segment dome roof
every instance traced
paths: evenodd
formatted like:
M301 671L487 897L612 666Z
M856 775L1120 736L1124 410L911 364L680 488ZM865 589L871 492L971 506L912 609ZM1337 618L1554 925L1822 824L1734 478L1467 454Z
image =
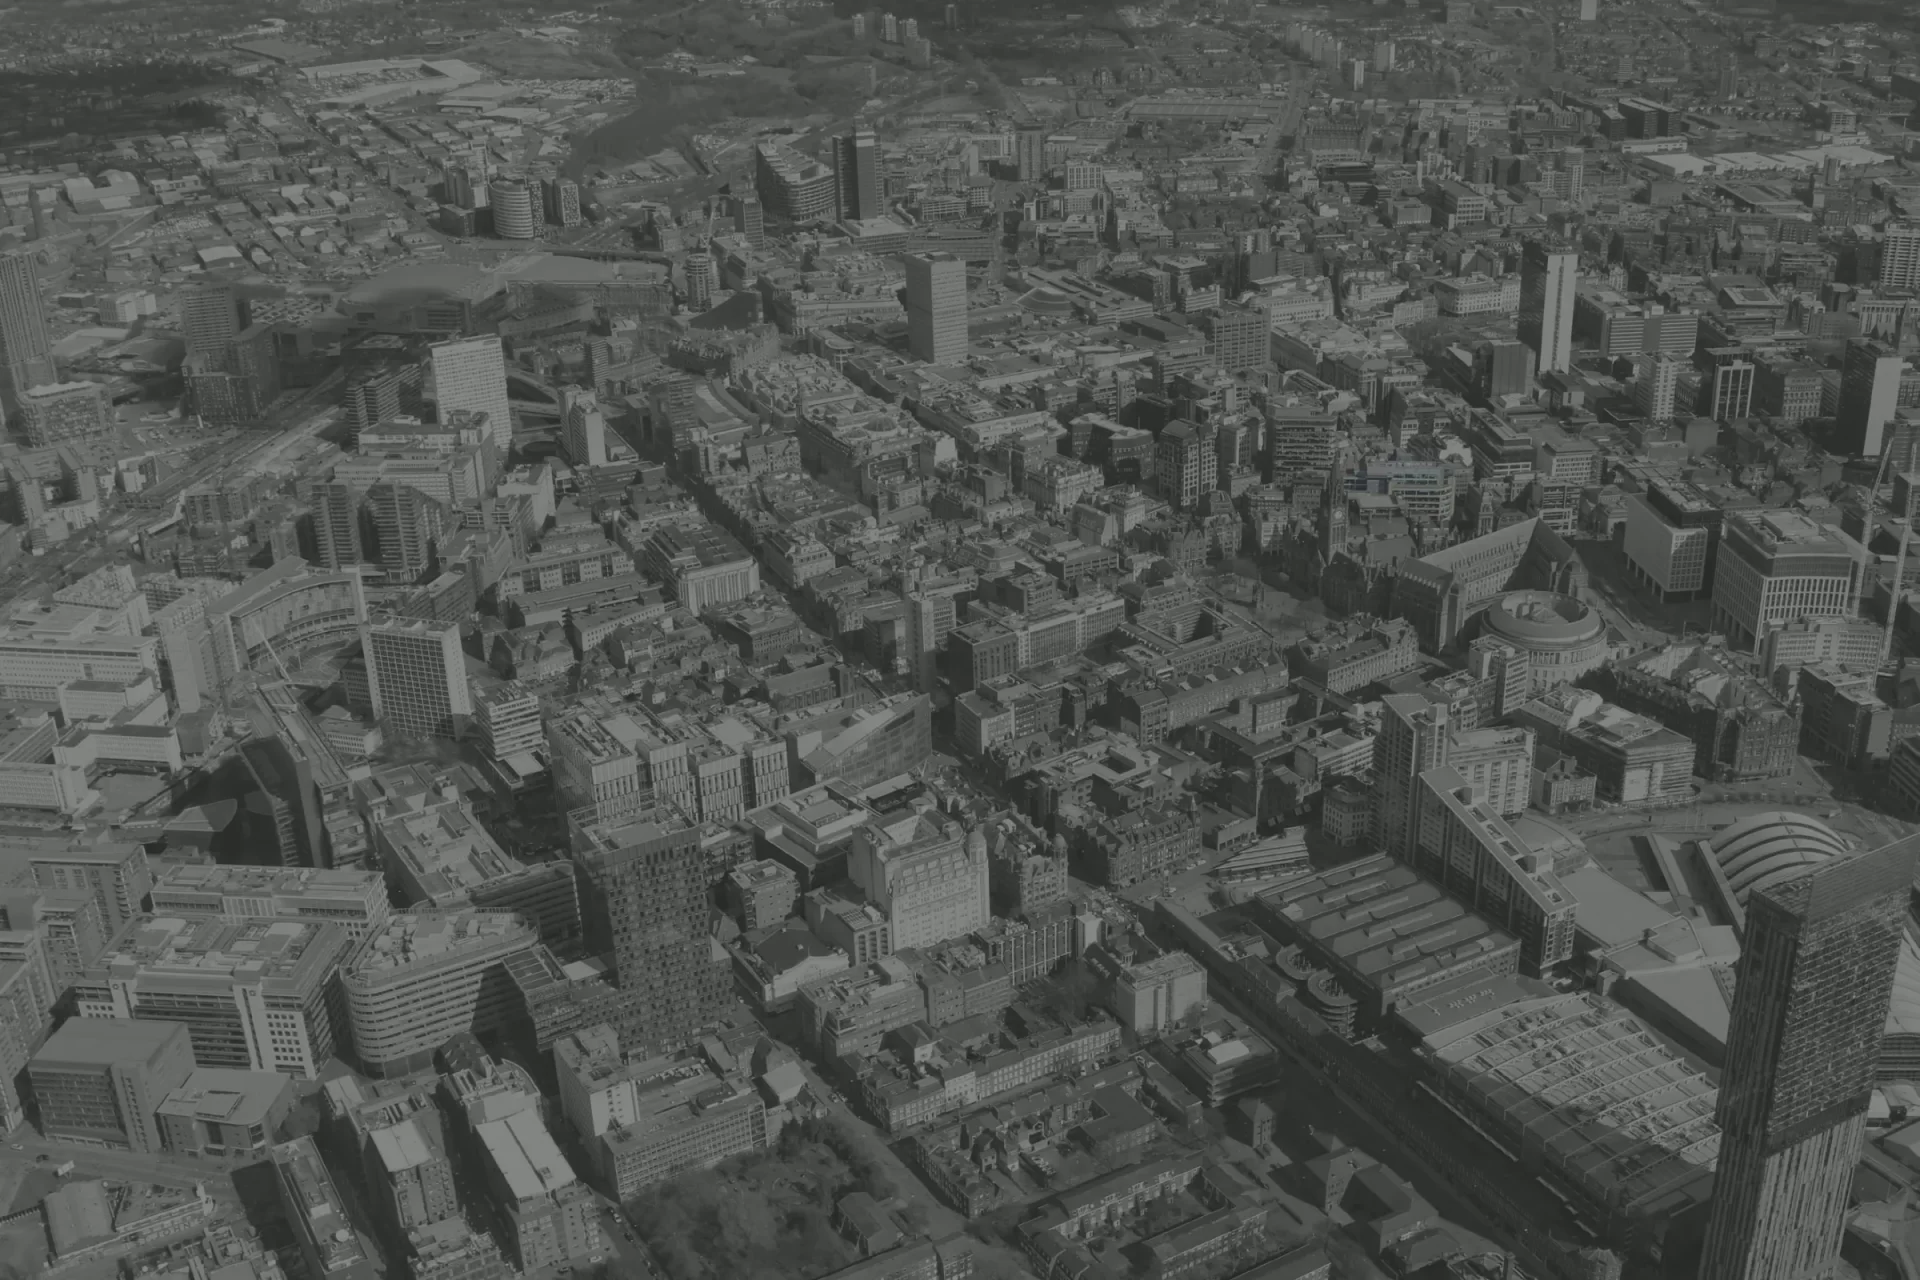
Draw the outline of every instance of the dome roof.
M1744 908L1753 890L1792 879L1807 868L1850 852L1847 842L1824 823L1797 813L1778 811L1753 815L1718 831L1709 841L1737 902ZM1920 940L1911 924L1904 930L1890 1000L1885 1032L1890 1041L1887 1056L1910 1056L1920 1045Z
M1072 314L1073 306L1071 300L1057 291L1041 285L1029 291L1018 299L1018 306L1034 314L1063 316Z
M1845 840L1821 822L1797 813L1778 811L1752 815L1716 832L1709 840L1715 857L1736 901L1744 908L1753 891L1792 879L1808 867L1848 853L1849 847Z
M1485 627L1500 637L1533 648L1565 647L1592 641L1602 634L1605 625L1600 613L1574 597L1546 591L1524 590L1506 594L1495 601L1486 612Z
M1907 1043L1888 1047L1894 1050L1906 1050L1910 1057L1916 1039L1920 1039L1920 939L1916 939L1914 928L1910 923L1904 932L1902 947L1896 966L1885 1034L1889 1037L1908 1037Z

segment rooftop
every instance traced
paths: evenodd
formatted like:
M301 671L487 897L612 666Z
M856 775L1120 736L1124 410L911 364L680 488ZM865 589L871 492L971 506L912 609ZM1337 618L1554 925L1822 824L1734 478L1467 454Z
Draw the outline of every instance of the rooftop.
M502 954L533 945L536 932L516 914L467 910L401 912L391 917L379 933L371 934L347 966L348 978L395 976L399 971L419 969L466 959L476 953L490 951Z

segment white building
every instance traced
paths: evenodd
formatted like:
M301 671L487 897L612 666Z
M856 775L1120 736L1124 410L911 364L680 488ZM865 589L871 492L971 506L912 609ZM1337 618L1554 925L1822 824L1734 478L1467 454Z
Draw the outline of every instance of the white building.
M486 335L437 343L429 348L439 420L446 423L453 412L461 410L489 415L495 445L504 457L511 444L512 419L503 352L498 337Z

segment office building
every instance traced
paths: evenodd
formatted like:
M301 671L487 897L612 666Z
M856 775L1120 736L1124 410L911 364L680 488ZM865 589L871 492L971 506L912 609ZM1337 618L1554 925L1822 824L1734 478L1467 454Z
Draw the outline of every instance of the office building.
M694 250L687 254L684 270L685 284L685 300L689 309L697 313L706 311L712 305L716 284L715 266L712 254L704 250Z
M1456 768L1444 767L1425 772L1419 778L1419 821L1413 859L1414 867L1496 926L1519 939L1521 970L1537 978L1572 957L1577 902L1555 873L1551 858L1536 852L1505 818L1491 810Z
M583 221L578 184L571 179L556 176L545 179L541 184L547 225L566 228L578 226Z
M30 627L0 634L0 696L31 701L58 702L60 686L78 681L107 681L123 686L137 685L145 678L160 675L157 637L91 632L75 627L56 630ZM50 624L61 619L48 618Z
M832 154L840 219L872 219L884 216L887 210L876 135L871 127L857 118L850 133L833 137Z
M12 889L0 888L0 930L38 939L37 945L21 944L15 956L7 946L0 946L0 957L9 962L20 982L13 985L0 977L0 1060L7 1058L5 1025L11 1020L12 1000L22 994L30 995L17 1026L26 1030L26 1047L37 1041L33 1033L69 989L83 969L97 960L110 940L98 903L91 894L73 890L45 890L23 886ZM0 1070L0 1101L5 1098L5 1073ZM24 1052L14 1067L24 1064Z
M20 395L28 389L58 382L32 251L16 249L0 252L0 411L10 414L16 410Z
M505 977L507 962L537 944L535 928L516 914L470 910L425 910L396 913L347 962L342 974L354 1050L363 1071L372 1076L398 1076L429 1066L435 1050L457 1032L489 1033L504 1029L520 1009L512 984Z
M639 812L653 804L653 788L642 777L634 746L613 735L602 721L588 710L576 708L545 722L544 739L550 757L555 797L564 812L586 811L589 821L602 821Z
M735 231L745 238L750 247L759 248L764 244L765 237L764 224L764 211L758 196L750 194L730 196L729 207Z
M271 1147L271 1157L285 1217L306 1265L305 1280L377 1280L380 1273L376 1271L370 1248L353 1227L344 1201L311 1137L303 1137Z
M618 1035L610 1026L597 1025L563 1037L552 1046L561 1108L597 1166L602 1182L624 1202L651 1185L689 1170L707 1168L738 1153L766 1147L769 1134L767 1110L754 1085L743 1077L725 1078L697 1060L658 1058L629 1060L621 1053Z
M770 858L738 865L732 868L722 885L726 904L740 922L743 929L749 931L778 924L793 913L798 899L798 879L790 869Z
M766 214L788 222L807 223L833 217L838 211L838 186L836 174L831 167L796 151L783 143L762 140L756 147L755 189Z
M1750 416L1756 379L1755 367L1743 348L1709 348L1700 352L1699 386L1695 408L1696 414L1722 422L1737 420Z
M1532 384L1535 356L1531 348L1519 341L1494 341L1482 344L1475 352L1475 388L1487 401L1496 401L1510 395L1524 394Z
M367 1131L363 1151L367 1179L379 1215L396 1235L404 1236L418 1228L461 1215L441 1114L424 1106L397 1123Z
M1578 256L1575 250L1534 241L1527 244L1522 255L1521 303L1518 336L1535 354L1537 373L1564 371L1570 367Z
M173 863L164 866L152 889L152 910L156 916L293 919L338 924L355 944L382 928L392 911L383 875L377 870L299 868L221 864Z
M1901 379L1906 367L1904 359L1890 348L1865 339L1849 342L1842 364L1840 402L1831 448L1840 453L1876 459L1882 452L1887 425L1899 403Z
M438 418L443 424L451 421L453 412L486 413L493 432L493 443L503 457L510 449L512 437L512 418L503 352L498 337L489 335L438 342L429 348Z
M363 624L361 635L373 714L395 734L428 737L463 737L473 709L458 624L391 618Z
M16 897L4 903L8 929L0 934L0 955L7 957L0 964L0 1123L11 1129L25 1120L26 1108L21 1091L28 1061L50 1023L53 1010L70 985L70 964L57 954L59 949L44 918L28 918L28 908Z
M172 1153L223 1159L264 1160L293 1104L294 1094L290 1077L279 1072L258 1072L219 1068L197 1068L156 1107L155 1116L164 1149Z
M932 364L955 364L965 359L968 345L967 282L964 262L950 253L910 254L904 259L906 270L906 303L909 351L914 358Z
M92 896L99 908L101 921L110 935L116 934L144 910L154 883L144 847L138 844L101 842L59 851L36 852L31 858L34 883L43 890L76 890Z
M1920 226L1907 223L1889 223L1884 230L1880 248L1879 280L1880 289L1910 293L1920 289Z
M728 533L712 524L693 527L661 526L642 547L639 558L648 570L671 587L679 604L697 616L714 606L736 603L759 590L759 561Z
M385 571L389 585L414 585L438 567L438 547L448 533L454 516L437 500L410 484L382 482L367 487L364 504L365 520L371 529L377 562Z
M1155 474L1160 495L1178 510L1193 511L1203 495L1215 489L1218 482L1218 455L1214 445L1214 434L1211 427L1183 420L1176 420L1165 427L1155 441Z
M139 1152L160 1152L164 1146L155 1113L169 1093L185 1083L196 1065L186 1025L172 1021L129 1022L84 1016L66 1021L28 1062L28 1073L43 1134L50 1139L103 1144Z
M543 750L547 744L538 695L519 682L509 682L476 693L474 727L476 740L483 751L494 760L504 761L511 757Z
M1748 900L1716 1117L1723 1134L1699 1276L1704 1280L1797 1280L1834 1274L1881 1052L1920 838L1909 837L1871 853L1827 862L1807 872L1754 888Z
M1642 359L1633 387L1635 405L1644 416L1655 421L1666 421L1673 417L1681 363L1677 358L1665 353L1657 353Z
M1682 483L1653 482L1644 493L1627 495L1625 499L1626 520L1622 548L1630 571L1662 600L1692 600L1708 588L1719 545L1722 514L1719 507L1693 486Z
M1046 151L1046 131L1038 125L1021 125L1016 130L1015 140L1016 178L1022 182L1036 182L1044 179L1048 171Z
M323 568L334 570L358 564L365 560L367 543L371 540L364 509L365 492L345 483L331 480L314 485L312 500L312 521L318 561Z
M1207 336L1211 356L1216 364L1233 374L1250 374L1264 369L1271 362L1269 325L1265 314L1257 309L1228 306L1201 316L1199 328Z
M487 183L495 235L506 239L534 239L542 229L541 201L532 183L522 178L496 178Z
M1422 793L1421 774L1450 765L1467 780L1490 811L1504 818L1523 813L1529 804L1534 735L1523 729L1493 728L1464 729L1457 726L1451 706L1422 694L1390 694L1383 700L1380 722L1373 741L1374 799L1373 838L1376 845L1401 860L1412 861L1420 838Z
M44 448L99 439L112 431L114 420L108 389L103 384L85 381L64 383L52 382L24 390L18 397L17 415L19 429L29 447Z
M698 829L657 813L573 825L573 858L594 891L585 898L589 950L599 954L612 951L616 979L625 1001L616 1028L623 1044L649 1053L675 1049L717 1012L732 984L724 957L708 934L708 875Z
M892 949L929 946L985 928L991 919L989 900L990 868L984 833L967 831L955 820L933 813L912 815L889 822L871 821L855 831L847 856L848 876L888 922Z
M1866 552L1862 546L1837 528L1815 522L1799 512L1785 510L1737 511L1726 512L1721 546L1713 564L1713 624L1737 650L1749 651L1774 623L1788 623L1801 618L1853 616Z
M240 745L240 760L257 789L245 798L245 818L256 846L287 867L355 868L365 861L367 842L364 828L349 804L349 778L346 766L289 685L279 683L262 686L250 702L254 733Z
M485 1120L473 1125L485 1180L500 1213L508 1250L523 1274L592 1255L600 1248L599 1201L577 1176L541 1120L537 1106L532 1105L499 1119Z
M264 917L247 919L141 916L119 932L99 960L82 972L73 989L83 1017L175 1021L188 1025L197 1066L283 1072L311 1080L344 1043L345 1012L337 972L355 945L341 925Z

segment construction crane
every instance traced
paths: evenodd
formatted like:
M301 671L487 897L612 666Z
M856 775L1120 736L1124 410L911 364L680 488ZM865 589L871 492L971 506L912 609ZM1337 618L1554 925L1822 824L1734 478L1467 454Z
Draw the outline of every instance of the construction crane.
M1889 593L1889 600L1881 638L1880 657L1883 663L1890 658L1894 632L1901 600L1904 568L1911 531L1911 518L1903 520ZM1868 492L1863 531L1863 541L1870 543L1874 533L1881 486L1885 481L1892 457L1894 438L1890 432L1883 445L1874 480ZM1859 617L1865 586L1865 568L1863 564L1849 616Z

